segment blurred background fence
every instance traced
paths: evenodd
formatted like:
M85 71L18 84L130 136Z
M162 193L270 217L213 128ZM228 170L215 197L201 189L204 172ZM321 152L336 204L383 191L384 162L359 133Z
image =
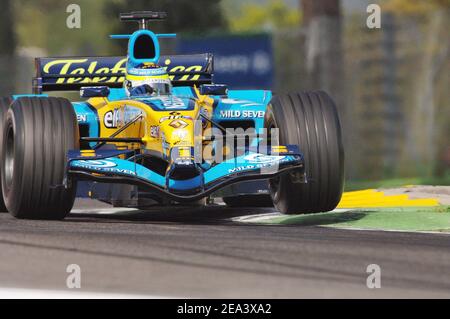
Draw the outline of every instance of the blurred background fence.
M169 21L154 24L156 31L179 33L178 39L164 42L165 53L215 52L216 82L228 83L233 88L258 88L271 89L278 94L301 90L324 90L329 92L337 103L343 127L346 152L347 180L377 180L399 178L437 179L444 183L450 183L450 96L449 92L450 48L450 0L444 0L249 0L245 1L229 0L98 0L94 1L82 0L2 0L3 9L0 13L0 94L5 95L14 92L30 92L34 57L50 55L108 55L125 53L126 44L108 40L108 33L130 32L136 26L120 24L117 18L119 12L138 10L165 10L169 12ZM66 27L67 5L77 3L81 9L81 29L70 29ZM381 29L369 29L365 23L369 14L366 10L369 3L375 3L381 6Z

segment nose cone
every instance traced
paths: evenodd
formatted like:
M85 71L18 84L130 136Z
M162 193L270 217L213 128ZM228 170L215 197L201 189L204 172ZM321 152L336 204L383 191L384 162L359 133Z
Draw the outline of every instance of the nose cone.
M171 153L171 157L172 159L166 174L166 179L168 182L167 188L173 192L189 190L192 193L197 193L203 191L204 182L201 167L195 161L193 154L193 147L173 147Z

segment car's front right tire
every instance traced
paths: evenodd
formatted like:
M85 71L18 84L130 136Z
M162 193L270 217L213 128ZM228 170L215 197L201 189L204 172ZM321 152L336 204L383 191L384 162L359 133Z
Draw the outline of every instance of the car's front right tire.
M79 149L79 134L76 116L71 103L67 99L51 97L23 97L14 101L6 114L3 123L3 138L1 158L1 182L6 208L14 217L26 219L41 219L54 220L63 219L70 211L74 202L76 191L76 183L66 183L65 179L66 175L67 155L68 151Z
M0 157L1 159L2 149L2 144L3 138L2 134L3 130L3 122L9 107L12 101L13 100L9 97L0 97ZM3 198L2 191L1 182L0 184L0 213L7 212L6 206L5 206ZM0 174L0 180L1 178L1 172Z
M295 180L290 173L270 180L269 185L271 194L275 207L281 212L287 214L299 214L325 212L333 210L338 204L342 195L344 183L344 150L342 141L340 124L336 107L329 95L321 91L316 92L301 92L274 97L268 107L265 116L265 127L269 129L279 129L279 145L298 145L304 158L307 183L302 183Z

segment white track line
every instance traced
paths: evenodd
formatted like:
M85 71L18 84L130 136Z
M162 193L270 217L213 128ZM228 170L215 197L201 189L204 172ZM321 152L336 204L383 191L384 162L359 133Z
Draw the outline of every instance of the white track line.
M363 231L385 232L409 233L413 233L432 234L436 234L450 236L450 230L442 231L420 231L406 230L386 229L365 228L348 227L330 226L317 226L320 227L334 229L348 230Z
M250 215L240 216L232 218L230 219L234 222L253 223L258 223L262 221L269 220L273 218L284 216L279 213L266 213L264 214Z
M122 294L108 293L86 292L80 291L79 289L57 290L26 289L20 288L0 288L0 299L166 299L177 298L175 297L148 295Z
M292 217L294 215L284 215L280 213L276 212L272 212L272 213L259 214L240 216L232 218L231 220L235 222L252 223L257 223L272 219L278 217L285 217L290 216ZM356 209L336 209L330 212L331 213L341 213L351 211ZM279 225L275 223L274 225Z
M109 215L120 214L120 213L124 214L129 213L133 213L138 212L138 209L130 208L104 208L92 209L87 208L83 209L73 209L70 214L90 214Z

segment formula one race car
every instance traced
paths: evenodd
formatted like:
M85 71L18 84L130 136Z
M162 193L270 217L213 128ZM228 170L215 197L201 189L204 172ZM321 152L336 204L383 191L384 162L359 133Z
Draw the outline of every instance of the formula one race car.
M226 85L213 84L213 58L211 54L160 56L159 39L176 36L172 34L156 34L146 29L148 21L166 18L166 13L150 12L121 13L121 20L139 22L139 30L130 35L112 35L114 39L129 40L127 57L36 58L37 75L33 80L33 94L17 95L0 99L0 128L1 182L0 211L8 211L17 218L42 219L62 219L71 211L76 194L78 180L89 186L89 196L119 206L143 208L156 205L207 204L206 200L219 195L228 206L275 206L280 212L288 214L332 211L341 199L343 185L343 166L344 158L339 121L335 105L325 92L305 92L275 96L268 90L228 90ZM81 102L71 102L65 98L48 96L42 92L76 91L85 99Z

